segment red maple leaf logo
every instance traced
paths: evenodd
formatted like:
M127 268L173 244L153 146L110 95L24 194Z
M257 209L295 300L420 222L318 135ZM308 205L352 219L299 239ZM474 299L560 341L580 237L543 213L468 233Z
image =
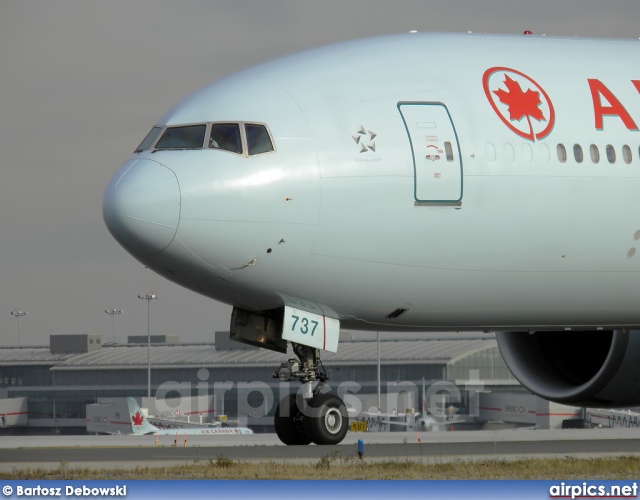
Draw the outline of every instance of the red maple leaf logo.
M499 98L500 102L507 104L511 121L520 120L524 117L533 118L539 121L546 121L540 107L542 103L540 99L540 93L536 91L529 89L525 92L522 91L520 84L505 74L505 79L504 83L509 91L501 89L492 92Z
M142 425L144 418L142 414L139 413L141 412L136 412L136 414L131 417L133 425L135 426L139 426Z
M521 137L533 141L542 139L548 136L553 129L555 122L555 114L552 102L545 90L534 80L527 75L514 69L503 67L491 67L484 72L482 81L485 94L490 104L497 115L509 129ZM492 79L493 75L504 80L497 82ZM506 105L506 110L497 104ZM491 91L491 87L499 88ZM518 124L524 119L524 123Z

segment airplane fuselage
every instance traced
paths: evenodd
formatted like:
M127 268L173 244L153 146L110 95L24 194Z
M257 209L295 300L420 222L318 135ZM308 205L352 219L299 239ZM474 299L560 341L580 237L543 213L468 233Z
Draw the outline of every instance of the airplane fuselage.
M640 325L639 293L640 187L640 92L639 42L481 35L407 34L330 46L261 65L202 88L173 107L157 123L160 138L166 126L205 125L207 138L213 124L238 124L244 145L243 153L210 147L159 149L153 146L134 154L114 177L105 195L105 219L116 239L140 261L170 280L219 301L249 310L266 310L288 305L316 304L347 329L590 329ZM248 124L265 124L271 137L274 151L247 155Z

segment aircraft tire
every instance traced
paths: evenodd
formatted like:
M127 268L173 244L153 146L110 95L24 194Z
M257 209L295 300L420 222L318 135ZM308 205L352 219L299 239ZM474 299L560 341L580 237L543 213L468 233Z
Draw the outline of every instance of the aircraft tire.
M340 443L344 438L348 430L349 424L349 419L347 411L343 401L335 394L328 393L319 395L310 401L309 415L305 415L304 420L304 426L309 437L316 445L335 445Z
M283 444L288 445L309 445L312 441L301 425L302 421L299 417L301 413L296 403L296 394L291 394L281 400L276 410L274 422L276 433Z

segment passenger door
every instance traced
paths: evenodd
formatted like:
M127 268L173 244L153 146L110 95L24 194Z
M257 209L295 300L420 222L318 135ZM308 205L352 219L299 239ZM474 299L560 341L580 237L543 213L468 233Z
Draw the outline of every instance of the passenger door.
M441 103L417 102L397 104L402 117L408 134L414 162L414 200L419 203L461 203L463 193L462 176L462 164L460 150L454 126L446 106Z

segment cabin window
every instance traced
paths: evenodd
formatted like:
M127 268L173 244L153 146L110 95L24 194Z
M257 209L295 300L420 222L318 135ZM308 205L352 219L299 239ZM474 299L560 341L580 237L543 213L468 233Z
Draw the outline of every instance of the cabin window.
M599 163L600 159L600 155L598 147L596 145L592 144L590 147L590 156L593 163L595 164Z
M538 144L537 149L537 153L540 159L544 162L549 162L551 157L549 147L545 144Z
M136 147L135 153L139 153L150 148L150 147L157 137L162 129L161 127L155 126L147 135L137 148Z
M209 141L209 148L224 150L239 154L242 154L242 144L239 124L235 123L214 123L211 127L211 131Z
M583 161L583 152L582 148L579 144L575 144L573 148L574 156L576 162L578 163L582 163Z
M558 158L561 163L565 163L567 159L567 154L566 149L564 145L560 143L560 144L557 145L557 154Z
M273 143L265 126L256 124L245 124L245 128L247 141L248 151L249 156L251 156L274 151Z
M510 161L514 161L515 157L515 151L512 144L508 143L504 145L504 152L506 160Z
M614 147L611 145L607 145L606 148L606 153L607 159L611 165L612 164L615 163L616 159L616 155Z
M196 125L172 127L167 128L155 147L156 150L175 149L199 149L203 148L206 125Z
M632 153L630 148L627 144L622 147L622 152L623 158L626 164L630 164L632 161Z
M485 147L485 153L488 161L495 161L497 156L495 146L491 143L487 143Z

